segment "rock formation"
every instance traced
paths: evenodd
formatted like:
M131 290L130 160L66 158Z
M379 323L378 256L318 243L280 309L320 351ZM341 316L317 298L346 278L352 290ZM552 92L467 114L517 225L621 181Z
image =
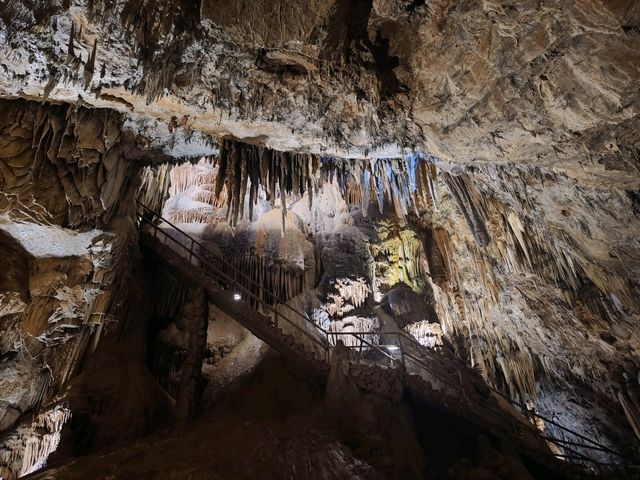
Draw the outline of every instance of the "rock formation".
M284 408L287 420L264 419L247 438L275 429L282 434L280 446L303 478L386 477L483 478L487 471L505 478L546 478L486 432L447 412L445 426L404 390L395 399L371 400L359 378L383 375L377 352L393 359L404 333L442 357L441 372L461 371L513 400L544 435L563 436L560 424L605 446L594 458L605 463L620 462L609 448L634 460L640 435L640 123L640 5L632 0L467 0L316 0L310 1L214 0L30 1L0 2L0 477L13 478L108 447L117 458L119 444L138 441L137 453L154 447L141 437L165 428L187 428L265 373L284 389L310 381L314 406L308 411ZM316 380L302 379L271 371L277 349L207 296L201 284L140 245L138 214L148 215L143 232L159 231L196 266L205 258L234 300L276 324L287 348L308 337L317 339L309 358L339 349L328 385L334 387L338 359L352 406L318 393ZM397 453L392 433L371 421L354 434L319 426L348 412L389 415L404 425L399 436L421 452L386 469L351 441L366 439ZM329 449L320 455L294 446L283 425L302 431L305 423L312 425L307 439ZM584 464L585 448L553 445L550 450L571 463ZM448 436L450 456L427 438L432 435ZM78 478L93 468L88 463L64 473ZM203 436L215 422L193 429L193 439ZM286 322L286 312L295 311L299 322ZM177 418L193 422L175 427Z

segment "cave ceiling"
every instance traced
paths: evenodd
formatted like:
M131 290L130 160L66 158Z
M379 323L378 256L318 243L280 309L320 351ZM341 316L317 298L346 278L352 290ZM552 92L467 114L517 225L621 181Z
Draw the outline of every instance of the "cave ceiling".
M1 17L0 94L8 99L18 97L116 109L135 121L159 121L217 138L229 136L278 149L361 157L390 157L409 150L429 152L446 161L520 163L557 169L586 182L614 182L623 187L637 188L638 37L639 10L634 1L541 2L437 1L243 1L161 2L132 0L124 2L9 2Z

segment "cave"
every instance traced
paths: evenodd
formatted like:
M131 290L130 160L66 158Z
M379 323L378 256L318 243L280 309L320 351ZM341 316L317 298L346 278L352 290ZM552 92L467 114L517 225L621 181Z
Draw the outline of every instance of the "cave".
M640 479L640 3L634 0L339 0L93 0L0 0L0 479L434 479Z

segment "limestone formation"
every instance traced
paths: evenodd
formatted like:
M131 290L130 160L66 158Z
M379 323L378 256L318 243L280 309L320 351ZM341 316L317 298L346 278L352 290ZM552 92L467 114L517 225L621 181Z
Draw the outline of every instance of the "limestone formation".
M151 435L174 446L165 475L186 476L179 455L199 473L298 478L542 478L551 471L557 478L615 475L622 460L639 463L640 409L640 3L632 0L343 0L203 0L41 1L0 1L0 478L15 479L57 462L51 477L115 476L103 463L118 464L129 444L146 466L165 453ZM181 435L197 440L216 438L214 459L178 447ZM77 457L109 446L115 450L77 463ZM150 473L124 465L122 474L143 478ZM220 446L221 432L231 430L232 443ZM246 399L249 413L235 414Z

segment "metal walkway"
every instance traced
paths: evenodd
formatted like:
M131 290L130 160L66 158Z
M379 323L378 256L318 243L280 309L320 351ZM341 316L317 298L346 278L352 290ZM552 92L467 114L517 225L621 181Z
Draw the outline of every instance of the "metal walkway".
M139 202L138 225L142 244L162 261L192 283L205 289L211 302L289 360L303 367L311 374L323 380L328 376L332 350L339 338L350 348L350 361L380 368L401 368L405 371L405 387L414 399L462 418L484 431L512 445L524 456L554 470L561 470L571 465L586 468L595 473L618 471L639 471L620 454L596 441L533 412L486 385L477 373L451 354L422 346L411 336L401 331L379 333L387 345L377 345L368 340L371 332L330 332L317 325L304 313L283 302L248 275L227 263L223 257ZM531 423L535 417L548 425L553 425L563 438L543 434ZM528 418L519 412L526 412Z

